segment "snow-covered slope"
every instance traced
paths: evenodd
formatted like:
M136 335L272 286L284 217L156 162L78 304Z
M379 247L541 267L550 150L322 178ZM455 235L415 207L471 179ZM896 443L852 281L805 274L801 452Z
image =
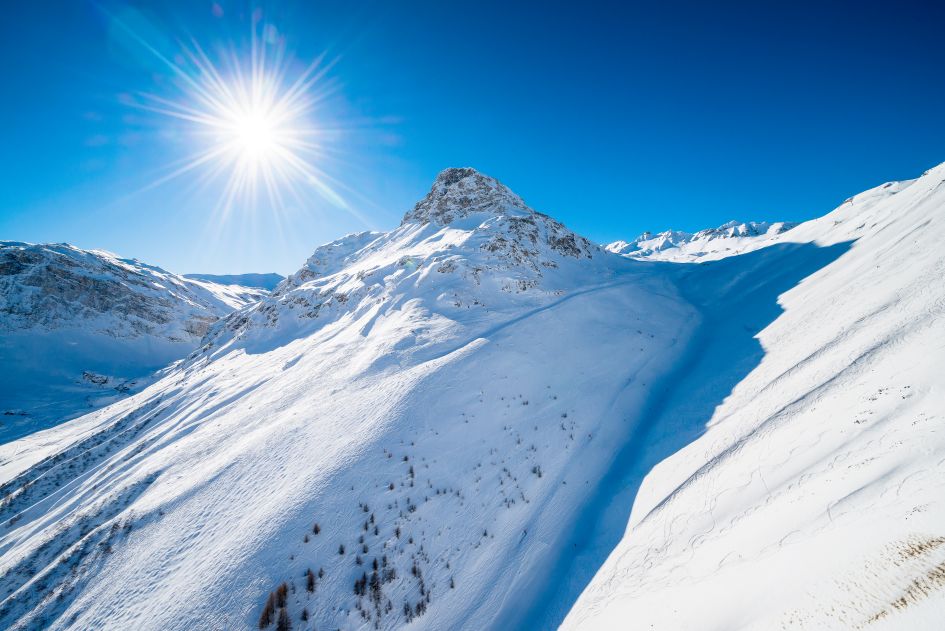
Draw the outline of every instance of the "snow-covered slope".
M187 279L135 260L123 259L107 252L82 250L65 244L33 244L0 241L0 363L9 368L0 388L0 442L60 422L120 397L135 387L135 381L191 352L212 323L233 310L259 299L265 291Z
M634 259L602 250L526 204L498 181L469 169L448 169L394 231L352 235L321 247L271 294L211 325L199 348L145 390L98 411L0 448L0 628L147 629L274 628L283 615L295 629L477 629L618 628L692 629L873 627L935 629L942 612L942 467L942 306L944 165L916 180L863 193L826 217L774 236L767 247L700 265Z
M611 252L639 259L682 262L715 260L726 257L749 252L769 245L780 235L794 228L797 224L789 222L743 222L731 221L721 226L692 233L671 230L656 234L646 232L631 241L617 241L607 245L606 249Z
M678 358L697 319L667 280L626 259L604 252L552 219L533 211L499 182L468 169L447 169L429 193L390 233L353 235L322 247L271 295L213 325L200 351L144 392L35 437L0 448L0 477L6 499L0 509L0 560L8 570L0 580L0 627L179 629L256 627L270 592L287 582L286 611L295 628L428 628L487 628L507 615L533 587L567 522L637 425L646 393Z
M633 503L626 533L567 617L564 629L900 629L939 629L945 616L945 317L945 250L945 164L912 181L889 183L853 197L827 216L795 227L763 250L690 269L682 281L689 296L709 317L755 328L769 319L755 309L729 304L731 282L767 258L784 262L770 267L772 283L789 263L833 249L841 256L779 296L781 313L757 333L757 359L740 366L746 354L717 326L706 341L704 358L683 372L657 412L650 450L677 442L664 452L679 450L647 473ZM692 436L681 444L673 437L681 432Z

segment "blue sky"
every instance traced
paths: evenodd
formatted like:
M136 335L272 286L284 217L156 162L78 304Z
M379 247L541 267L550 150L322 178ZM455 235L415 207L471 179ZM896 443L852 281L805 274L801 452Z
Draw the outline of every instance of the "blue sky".
M5 62L0 155L0 239L65 242L111 250L180 272L294 272L317 245L352 231L391 228L426 190L439 169L470 165L504 181L532 205L602 243L665 228L693 230L735 219L804 220L827 212L849 195L887 180L910 178L945 159L945 44L941 32L945 11L938 3L782 3L324 2L131 2L65 0L6 5L0 51ZM293 57L293 70L322 54L336 62L315 89L323 97L311 113L315 126L331 129L329 150L317 167L328 175L349 209L315 195L279 207L248 201L220 220L218 186L199 186L200 170L151 187L157 178L194 147L176 122L136 107L139 93L179 96L169 68L118 25L130 26L140 39L168 56L195 40L216 60L223 49L245 54L255 8Z

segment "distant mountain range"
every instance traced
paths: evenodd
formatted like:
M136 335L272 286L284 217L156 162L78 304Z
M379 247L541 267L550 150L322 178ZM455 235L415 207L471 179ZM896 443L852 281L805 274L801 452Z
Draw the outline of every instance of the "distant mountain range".
M245 274L231 274L227 275L207 274L186 274L182 276L185 278L208 281L218 284L225 285L235 285L247 287L264 289L270 291L274 289L285 277L275 273L247 273Z
M684 262L713 260L743 253L763 247L780 235L796 227L799 224L787 222L745 222L731 221L716 228L707 229L694 233L671 230L655 234L646 232L630 241L616 241L605 246L608 251L627 256L632 258Z

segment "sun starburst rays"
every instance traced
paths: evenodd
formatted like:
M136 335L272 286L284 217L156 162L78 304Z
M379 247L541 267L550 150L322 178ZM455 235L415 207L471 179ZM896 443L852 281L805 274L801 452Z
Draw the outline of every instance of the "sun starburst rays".
M313 123L315 105L329 93L318 85L332 65L322 55L290 79L283 48L265 45L253 37L249 58L242 58L233 50L223 57L223 64L214 64L204 50L195 42L185 49L177 63L162 58L172 70L180 94L173 98L156 94L143 94L138 107L179 122L190 148L186 156L173 164L151 185L155 186L198 170L204 181L222 181L220 208L225 217L237 204L244 207L266 204L274 211L285 208L288 196L300 200L308 193L314 193L336 206L346 208L343 199L330 184L323 170L315 166L325 155L323 141L326 134Z

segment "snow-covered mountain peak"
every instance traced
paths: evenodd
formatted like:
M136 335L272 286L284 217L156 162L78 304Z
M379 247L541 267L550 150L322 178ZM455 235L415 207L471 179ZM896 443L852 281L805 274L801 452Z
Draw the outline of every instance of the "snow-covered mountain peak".
M427 195L414 206L405 216L402 223L435 223L441 225L447 225L457 220L481 213L502 214L517 216L526 216L534 213L521 198L496 179L483 174L471 168L448 168L439 173Z
M358 319L368 313L388 313L410 302L452 317L471 309L495 310L542 304L584 278L591 278L623 265L617 257L606 256L598 247L550 217L529 208L520 197L499 182L472 169L448 169L440 173L427 196L406 215L403 223L392 231L352 234L317 248L302 268L284 281L264 301L236 313L214 327L206 348L216 348L232 336L250 343L255 339L295 339L341 317Z

